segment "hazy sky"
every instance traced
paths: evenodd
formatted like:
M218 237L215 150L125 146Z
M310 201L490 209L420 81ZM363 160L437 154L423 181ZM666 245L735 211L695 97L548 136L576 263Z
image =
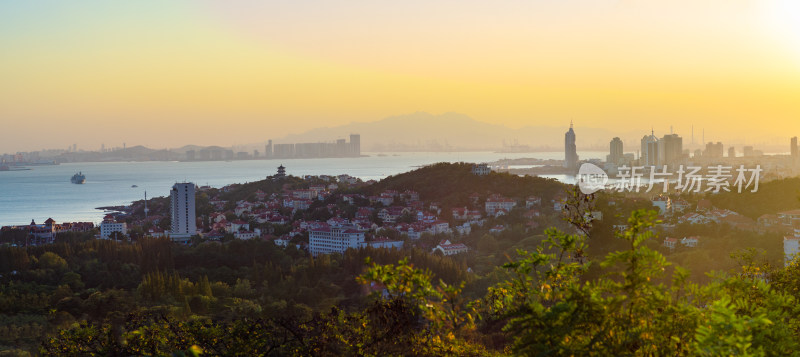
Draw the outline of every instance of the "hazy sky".
M0 2L0 152L64 147L76 142L82 149L139 144L155 147L175 147L190 143L223 145L257 142L322 126L331 126L418 111L463 113L481 121L516 127L531 125L564 125L573 117L577 126L668 131L670 125L688 137L691 124L705 128L707 137L755 142L800 135L800 0L517 0L475 1L471 0L223 1L199 0L73 1L4 0Z

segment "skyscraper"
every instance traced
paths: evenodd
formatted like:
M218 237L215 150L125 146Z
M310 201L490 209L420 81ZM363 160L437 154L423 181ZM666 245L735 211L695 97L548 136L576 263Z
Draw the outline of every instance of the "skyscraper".
M565 156L564 167L570 169L576 169L578 162L578 157L576 147L576 136L574 131L572 122L571 121L569 131L565 135Z
M659 165L659 140L655 136L653 131L651 131L651 135L646 135L642 138L641 142L640 165L645 166L654 166Z
M659 159L658 165L674 165L678 164L683 156L682 137L676 134L663 135L665 136L659 141L659 149L658 151Z
M614 165L619 165L624 157L623 147L623 143L619 137L616 137L611 140L610 145L610 153L607 159L607 162Z
M171 228L170 237L174 240L184 240L196 234L195 188L194 183L176 183L171 190Z
M720 142L715 143L709 141L706 145L706 149L702 156L709 158L723 158L724 149L723 144Z
M350 137L350 142L351 150L350 155L353 156L357 157L361 155L360 138L360 134L351 134Z
M791 154L792 163L795 165L800 165L800 151L799 153L800 148L798 146L798 136L797 138L796 136L791 138L790 150Z

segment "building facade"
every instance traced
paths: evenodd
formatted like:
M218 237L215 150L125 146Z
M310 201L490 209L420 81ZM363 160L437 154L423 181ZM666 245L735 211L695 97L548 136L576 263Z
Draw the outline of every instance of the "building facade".
M623 143L619 137L616 137L611 140L610 145L610 153L607 158L607 162L616 165L620 165L624 158Z
M709 158L722 158L724 153L724 148L721 142L714 143L709 141L706 145L706 149L702 156Z
M176 183L171 190L171 226L170 237L174 240L185 240L197 233L196 223L195 198L195 185L192 183Z
M341 157L359 157L361 153L360 134L350 134L348 143L345 139L339 139L332 142L296 143L276 144L272 145L272 140L269 140L265 150L265 157L269 159L272 158L318 158Z
M353 227L344 226L340 227L324 227L310 230L309 235L309 251L313 257L322 254L329 254L336 253L343 254L346 250L351 248L356 249L362 247L365 240L365 234Z
M658 154L659 156L658 165L674 166L680 163L683 155L682 138L676 134L667 134L659 142Z
M100 225L100 234L102 239L107 239L111 238L113 233L119 233L123 235L127 235L127 227L125 222L119 223L114 221L110 221L106 220L108 221L103 221Z
M651 132L651 135L647 135L642 138L641 143L640 161L640 165L645 166L656 166L660 165L658 158L659 158L659 141L657 137L655 137L654 132Z

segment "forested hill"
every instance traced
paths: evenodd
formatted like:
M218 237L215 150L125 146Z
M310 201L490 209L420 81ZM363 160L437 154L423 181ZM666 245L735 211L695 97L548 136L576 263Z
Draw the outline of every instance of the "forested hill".
M764 214L769 214L796 209L800 206L800 178L789 178L778 180L760 183L757 193L750 192L752 188L739 194L734 188L730 192L726 192L716 195L711 195L710 198L715 207L733 210L751 218L755 219Z
M473 193L477 193L483 196L490 194L499 194L509 197L527 197L533 195L541 197L543 201L547 201L564 192L565 185L554 179L526 176L522 177L510 174L493 172L486 176L478 176L471 173L472 164L466 163L438 163L405 173L387 177L379 182L366 188L368 194L377 194L385 190L412 190L417 192L427 201L438 201L447 206L460 206L468 204L468 196Z

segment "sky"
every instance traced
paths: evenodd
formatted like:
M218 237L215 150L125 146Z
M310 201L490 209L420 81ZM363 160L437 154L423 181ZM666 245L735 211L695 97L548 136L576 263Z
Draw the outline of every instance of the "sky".
M567 127L572 119L577 127L668 132L670 127L687 137L691 126L705 129L706 138L746 143L783 142L800 133L800 2L793 0L495 0L388 1L366 0L330 1L183 0L161 1L39 0L3 0L0 7L0 153L66 147L74 143L86 150L125 144L164 148L193 144L222 146L258 142L316 128L371 121L416 111L464 113L477 120L516 128L542 125Z

